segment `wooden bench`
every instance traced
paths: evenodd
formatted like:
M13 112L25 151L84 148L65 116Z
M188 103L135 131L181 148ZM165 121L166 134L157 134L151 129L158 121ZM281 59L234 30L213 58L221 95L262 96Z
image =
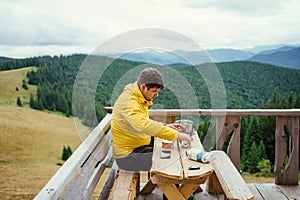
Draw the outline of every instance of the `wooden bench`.
M211 162L214 168L214 173L209 177L206 188L209 193L224 193L227 199L234 200L238 199L241 200L250 200L254 199L254 196L246 184L242 177L225 152L221 151L212 151L212 155L213 159Z
M72 155L54 175L37 195L34 199L37 200L50 200L62 199L66 200L70 199L74 200L79 199L90 199L106 168L111 167L113 160L111 142L111 134L109 130L111 119L111 114L108 114L88 136ZM102 189L101 195L104 197L108 195L113 184L115 174L115 170L111 170L110 176L107 180L106 187ZM101 199L107 199L106 197Z
M111 200L116 200L114 199L123 200L131 200L135 199L140 189L140 173L128 171L120 170L118 170L118 172L108 199Z

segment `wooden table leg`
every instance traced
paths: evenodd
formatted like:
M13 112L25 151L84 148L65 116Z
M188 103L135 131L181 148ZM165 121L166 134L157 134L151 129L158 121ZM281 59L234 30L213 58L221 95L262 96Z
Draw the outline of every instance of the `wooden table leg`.
M199 186L199 184L183 184L185 185L181 185L181 188L180 186L179 190L185 198L186 199L187 199L191 196L189 195L192 195Z
M176 184L157 184L158 186L166 196L168 199L177 200L184 200L186 199L183 195L178 189L175 185Z
M140 192L140 194L145 195L152 193L153 189L154 190L156 186L156 184L153 184L151 180L149 179L145 186L144 186Z

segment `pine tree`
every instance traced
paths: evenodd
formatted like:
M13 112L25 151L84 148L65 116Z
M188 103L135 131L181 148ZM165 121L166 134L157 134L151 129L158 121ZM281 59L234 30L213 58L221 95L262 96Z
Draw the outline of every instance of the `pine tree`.
M263 144L263 140L261 140L258 147L258 159L259 161L257 165L257 169L258 169L263 172L266 173L270 173L271 165L271 164L270 160L267 159L267 156L264 143Z
M253 142L252 132L251 130L252 124L252 120L248 123L248 127L247 127L243 142L243 145L241 159L241 170L246 171L248 170L248 166L247 162L250 150L251 145Z
M272 108L276 109L274 108L280 108L280 98L277 90L276 90L273 95L271 99L268 100L266 108L267 107L269 109L274 109Z
M263 137L261 133L262 132L261 129L259 122L259 121L258 117L253 117L252 120L252 127L251 125L252 137L253 139L256 143L257 145L263 138Z
M258 171L257 167L259 160L260 160L258 156L259 156L258 150L257 146L255 142L253 142L251 146L250 151L248 155L248 157L246 161L246 162L248 169L247 171L251 173L254 173Z
M26 90L28 90L28 87L25 80L23 80L22 83L22 88Z
M68 158L71 157L72 153L73 153L69 145L67 148L67 154Z
M257 117L251 117L249 121L246 125L247 126L245 135L243 140L241 160L241 169L244 171L255 172L258 161L259 161L264 158L267 158L264 144L262 142L262 133L261 129L260 124ZM260 144L257 148L256 144Z
M32 93L30 96L30 101L29 102L30 108L36 109L35 108L35 101Z
M69 145L68 147L64 146L63 149L62 155L61 159L65 161L72 155L72 151Z
M267 156L265 146L263 140L260 140L260 142L258 148L258 157L260 160L267 159Z
M281 106L279 106L283 109L288 109L289 108L289 104L287 100L284 98L283 100L282 98Z
M295 100L294 108L300 108L300 93L297 97L296 102Z
M21 100L19 96L17 99L17 105L21 107L23 106Z
M68 158L68 154L67 149L64 145L62 155L62 160L66 161Z
M294 108L294 103L295 105L293 93L291 93L288 98L288 107L289 109Z

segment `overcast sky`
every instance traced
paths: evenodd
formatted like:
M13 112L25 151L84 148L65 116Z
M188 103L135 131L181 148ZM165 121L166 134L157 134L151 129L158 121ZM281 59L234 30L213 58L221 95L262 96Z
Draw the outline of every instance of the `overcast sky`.
M55 55L77 53L90 53L102 43L119 34L141 28L157 28L171 30L186 36L205 49L218 48L229 48L240 49L249 48L260 45L280 44L284 43L291 44L300 44L300 0L294 0L167 0L83 0L0 0L0 56L15 57L22 57L42 55Z

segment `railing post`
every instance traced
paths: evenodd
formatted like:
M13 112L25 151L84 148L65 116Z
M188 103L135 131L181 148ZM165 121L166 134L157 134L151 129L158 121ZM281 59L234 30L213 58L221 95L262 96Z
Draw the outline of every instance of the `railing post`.
M226 152L237 169L239 172L240 170L240 117L238 116L218 116L217 119L216 124L217 122L216 131L216 149L218 150L222 150L225 141L229 135L233 132L233 134L231 138Z
M299 117L289 117L277 116L276 119L275 143L275 166L274 170L275 176L275 183L277 184L294 185L298 185L299 156ZM285 127L289 135L290 143L290 151L288 156L289 158L288 162L284 168L284 161L286 157L287 147L287 142L285 136Z

